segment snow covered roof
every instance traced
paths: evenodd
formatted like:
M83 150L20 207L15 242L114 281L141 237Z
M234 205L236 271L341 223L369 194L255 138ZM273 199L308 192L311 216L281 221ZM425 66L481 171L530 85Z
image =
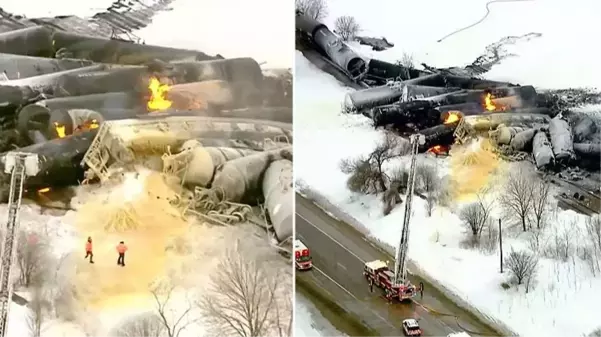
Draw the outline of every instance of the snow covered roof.
M365 266L373 270L375 270L387 267L387 264L384 262L380 260L376 260L368 262L367 263L366 261Z
M294 251L306 249L306 247L300 240L296 239L294 241Z
M418 322L414 319L406 319L402 322L409 328L415 328L419 327L419 326Z

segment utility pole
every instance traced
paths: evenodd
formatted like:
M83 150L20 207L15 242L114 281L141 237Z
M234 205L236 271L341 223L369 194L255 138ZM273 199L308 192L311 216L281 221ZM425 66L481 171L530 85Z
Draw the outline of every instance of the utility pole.
M499 237L500 261L500 273L503 273L503 256L502 237L502 229L501 220L499 217L498 221Z

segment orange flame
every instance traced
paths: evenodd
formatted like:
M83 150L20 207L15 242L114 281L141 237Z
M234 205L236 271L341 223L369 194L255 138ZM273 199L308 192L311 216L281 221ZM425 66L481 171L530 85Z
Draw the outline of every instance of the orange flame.
M426 152L436 154L436 155L443 154L447 153L448 151L446 147L441 145L435 145L427 150Z
M448 114L445 119L443 123L444 124L451 124L456 122L460 120L461 118L461 112L459 111L450 111L446 114Z
M88 130L95 129L99 128L100 125L96 119L92 119L91 121L86 121L80 128L84 130Z
M66 130L65 126L56 122L54 122L54 127L56 131L59 138L64 138L66 135Z
M484 98L484 106L487 111L492 111L490 112L497 110L497 107L493 101L494 97L491 93L486 93L485 97Z
M149 111L165 110L171 107L172 102L167 99L166 94L170 89L169 85L161 84L158 78L152 77L150 80L148 88L151 94L147 106Z

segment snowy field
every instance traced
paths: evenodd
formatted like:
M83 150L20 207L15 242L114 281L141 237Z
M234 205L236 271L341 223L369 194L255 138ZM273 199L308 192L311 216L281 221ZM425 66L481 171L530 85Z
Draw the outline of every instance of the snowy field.
M307 299L300 294L298 292L295 297L295 312L294 335L296 337L344 336L344 334L339 331L334 327L323 317L315 306Z
M187 308L191 308L179 325L191 323L178 337L213 335L201 322L194 302L203 296L203 288L209 284L209 274L218 272L216 265L224 256L226 247L230 247L236 238L244 242L239 248L248 257L257 256L257 261L267 262L282 278L283 288L291 289L290 265L268 247L263 231L249 225L231 228L199 226L175 221L156 213L141 211L136 214L149 221L163 222L147 232L146 228L122 236L98 225L110 215L85 204L87 200L97 203L105 199L120 200L125 204L136 200L135 191L142 191L143 181L130 181L114 188L118 195L88 187L78 187L72 212L45 211L34 205L24 205L20 217L22 227L47 239L50 246L54 248L52 261L58 265L50 266L74 282L85 303L75 303L69 311L75 311L71 320L55 319L53 314L45 318L41 328L41 336L107 336L115 327L129 317L150 312L157 308L148 289L155 277L177 278L186 290L176 289L165 311L169 321L181 317ZM175 0L171 6L173 10L157 14L152 24L140 31L134 33L144 39L147 44L199 50L211 54L219 53L225 57L253 57L266 68L291 68L293 60L293 21L284 15L272 15L273 12L292 13L294 5L285 1L261 0L250 3L238 0L194 2L183 0ZM88 3L62 0L49 3L26 1L3 1L0 5L5 11L30 17L64 15L90 16L107 8L113 1L98 1L91 8ZM32 328L31 311L24 306L11 305L8 336L17 337L27 334ZM115 245L125 237L131 249L126 258L127 266L121 269L115 265ZM94 236L95 265L83 260L83 248L87 235ZM57 264L60 258L67 256L75 261L65 271ZM0 205L0 216L7 218L7 205ZM287 300L292 296L285 291L277 296ZM49 288L56 286L64 279L57 277ZM19 289L20 293L29 298L27 290ZM141 334L129 331L131 336Z
M429 0L417 2L380 1L376 6L367 6L361 1L330 0L327 23L332 30L335 18L342 15L353 15L364 29L360 34L375 37L385 36L396 47L382 52L374 52L363 46L352 44L363 55L393 62L402 59L404 53L412 54L415 64L425 63L438 67L467 65L483 53L486 46L508 35L520 36L534 31L543 35L527 42L507 47L514 55L484 74L486 78L534 85L542 89L577 87L601 87L600 43L589 43L601 37L601 26L591 27L601 9L601 2L580 0L572 2L540 1L492 4L489 17L482 24L436 43L440 38L481 18L485 13L485 1L470 0L455 2ZM597 298L601 288L601 276L592 274L588 265L576 256L574 244L584 242L586 217L570 211L553 210L549 215L552 220L541 235L541 241L557 249L557 238L570 236L570 255L566 260L542 257L538 265L536 281L526 294L523 286L517 287L509 282L509 273L499 274L499 254L465 248L466 231L457 214L463 203L455 202L448 207L437 206L430 218L426 216L424 199L414 198L409 255L421 268L486 314L504 323L522 336L548 336L585 335L600 327ZM369 153L382 137L382 132L373 130L368 119L361 116L340 114L341 103L348 90L328 74L322 73L297 51L295 67L295 130L297 159L295 169L297 186L317 191L366 226L374 237L393 246L398 245L404 208L396 207L390 215L383 217L380 199L375 196L354 195L346 187L347 176L340 171L340 161ZM478 172L453 173L452 159L436 160L440 174L462 174L466 177L487 174L493 176L508 169L506 164L494 163ZM530 249L532 239L518 229L506 229L504 248L506 256L511 249ZM407 163L398 161L389 165L388 170ZM510 287L504 291L502 284Z

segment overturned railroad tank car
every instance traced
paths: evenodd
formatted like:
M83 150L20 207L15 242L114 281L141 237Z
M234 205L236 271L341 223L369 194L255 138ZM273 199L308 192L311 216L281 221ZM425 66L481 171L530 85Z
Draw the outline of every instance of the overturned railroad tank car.
M55 187L69 186L78 184L78 182L83 180L84 170L80 164L81 160L91 144L98 130L90 130L62 138L21 148L19 151L37 154L39 158L39 173L35 176L25 178L24 188L29 191L42 189L50 186ZM0 201L7 202L10 186L10 174L4 173L3 167L4 163L1 163L2 169L0 172ZM0 155L4 157L5 153Z
M46 26L34 26L0 34L0 53L53 58L63 58L86 59L94 62L105 63L113 63L133 65L139 65L155 60L169 61L182 60L199 61L217 59L202 52L198 51L131 43L123 40L113 40L81 35L52 29Z
M169 63L156 62L143 66L123 67L101 71L63 76L57 85L63 95L74 96L113 92L142 91L148 90L148 84L151 77L166 78L170 80L171 84L179 84L212 80L221 80L233 83L246 82L260 89L263 84L263 76L259 65L253 58L235 58L193 62L186 61Z
M332 61L339 67L350 74L352 78L357 78L366 72L366 61L350 48L337 36L329 30L327 26L304 14L297 14L296 19L296 28L310 37L313 41L328 57Z
M563 117L558 116L550 120L549 125L549 134L554 155L558 163L566 163L574 159L575 154L573 144L574 144L572 130L568 122Z
M548 138L546 132L540 129L533 137L532 151L535 162L536 167L539 169L545 169L552 168L555 164L555 159L551 143Z
M277 238L282 241L292 236L293 232L293 221L294 213L293 209L294 199L292 168L292 161L285 159L273 161L267 169L263 177L262 188L266 207Z
M70 59L56 59L9 54L0 54L0 68L6 80L16 80L53 73L80 68L92 65L94 63L88 60Z

